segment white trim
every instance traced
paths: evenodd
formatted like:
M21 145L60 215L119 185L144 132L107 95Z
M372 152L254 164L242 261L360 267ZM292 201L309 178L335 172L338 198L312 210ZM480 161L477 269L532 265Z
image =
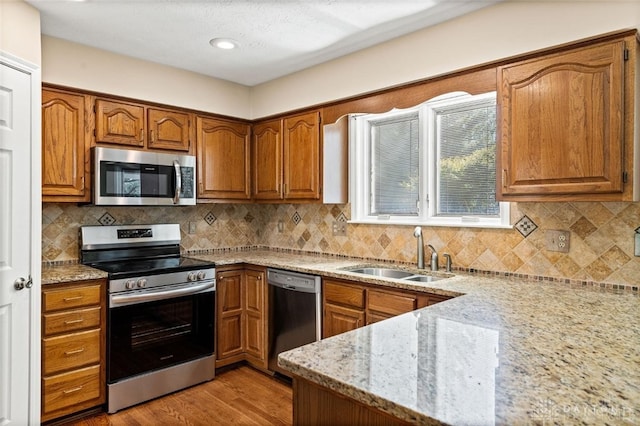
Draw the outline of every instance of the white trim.
M29 234L31 241L30 273L33 281L30 300L30 332L29 407L29 424L40 424L41 388L41 323L40 319L41 305L41 244L42 222L41 187L41 71L39 66L9 53L0 50L0 63L16 69L30 76L31 86L31 174L30 178L31 210L31 228Z
M351 115L350 132L350 198L352 213L350 223L393 225L413 225L484 228L512 229L510 222L510 203L499 202L499 216L451 216L437 215L439 164L438 147L436 129L433 125L436 111L451 109L460 110L459 101L468 99L474 108L495 99L496 91L474 96L464 92L454 92L439 96L418 106L404 109L394 109L387 113ZM418 189L419 209L417 214L407 215L374 215L370 213L372 192L370 186L372 170L371 157L370 122L387 119L400 115L405 115L418 112L420 119L419 136L420 180Z

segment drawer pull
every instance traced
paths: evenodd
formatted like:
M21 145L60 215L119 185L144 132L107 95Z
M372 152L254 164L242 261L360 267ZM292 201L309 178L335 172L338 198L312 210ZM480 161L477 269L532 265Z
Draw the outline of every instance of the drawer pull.
M64 322L66 324L64 325L69 325L74 324L81 323L85 320L83 319L78 319L74 320L68 320Z
M79 300L83 298L83 296L77 296L73 297L63 298L64 302L69 302Z
M69 356L81 353L85 351L85 348L81 348L76 350L68 351L67 351L63 353L67 356Z
M64 394L66 395L69 394L82 390L83 386L78 386L80 387L71 388L73 389L64 390L63 393Z

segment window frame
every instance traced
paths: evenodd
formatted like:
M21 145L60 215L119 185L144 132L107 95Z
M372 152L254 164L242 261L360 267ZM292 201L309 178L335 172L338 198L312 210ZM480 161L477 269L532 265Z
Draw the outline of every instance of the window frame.
M474 216L437 216L437 207L439 162L436 126L433 126L437 110L454 109L453 105L465 100L474 105L485 104L491 99L495 99L496 91L477 95L471 95L465 92L454 92L439 96L414 107L403 109L394 109L388 112L372 114L353 114L349 116L349 182L352 214L350 222L372 224L443 226L481 228L496 228L511 229L510 218L510 202L499 202L499 215L494 217L473 215ZM370 123L398 116L414 114L417 110L419 118L419 198L417 215L370 215L371 187L371 152Z

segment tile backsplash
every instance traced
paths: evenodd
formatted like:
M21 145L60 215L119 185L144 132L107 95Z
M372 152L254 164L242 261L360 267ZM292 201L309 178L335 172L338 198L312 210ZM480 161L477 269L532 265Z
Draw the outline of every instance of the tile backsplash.
M104 207L46 203L43 207L43 260L49 262L74 261L79 258L79 225L100 225L100 220L107 214L115 220L114 224L181 223L183 251L248 248L259 246L411 263L415 261L416 241L412 234L413 226L348 224L346 236L333 236L333 223L350 218L350 205L283 204L273 205L238 204L205 204L183 207ZM440 254L451 253L454 267L487 271L508 272L548 277L636 286L640 285L640 257L634 256L634 230L640 226L640 203L584 203L513 203L511 217L514 225L525 216L537 227L526 234L517 229L494 229L423 227L424 242L434 246ZM570 230L570 251L565 253L546 250L546 230ZM195 224L196 232L189 235L189 224Z

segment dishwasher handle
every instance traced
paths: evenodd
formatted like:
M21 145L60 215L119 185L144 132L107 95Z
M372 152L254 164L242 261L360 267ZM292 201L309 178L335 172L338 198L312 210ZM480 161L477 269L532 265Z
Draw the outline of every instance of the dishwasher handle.
M291 291L310 293L320 293L321 284L320 277L285 271L269 269L267 275L267 281L269 285Z

